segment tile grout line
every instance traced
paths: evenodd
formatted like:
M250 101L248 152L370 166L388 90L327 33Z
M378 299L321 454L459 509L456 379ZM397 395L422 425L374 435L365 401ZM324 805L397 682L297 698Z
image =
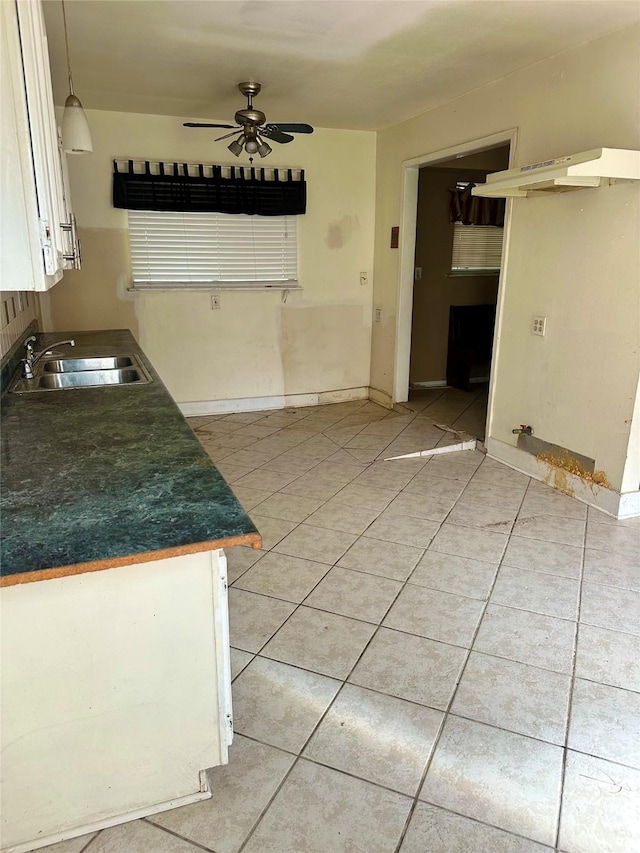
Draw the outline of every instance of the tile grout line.
M585 560L588 526L588 518L585 518L585 526L584 530L576 614L576 628L573 642L571 679L567 712L560 779L559 790L559 797L555 841L555 847L559 850L562 815L562 808L564 797L564 789L566 777L566 770L569 748L569 733L570 729L576 676L576 670L579 634Z
M143 816L140 820L156 829L187 843L195 849L202 850L206 853L218 853L215 849L182 835L174 830L168 828L154 822L153 819L154 814L144 817ZM158 814L163 814L162 812Z
M368 648L371 643L378 634L382 626L382 622L386 617L390 609L393 605L404 588L405 589L410 583L410 579L415 570L415 566L409 575L403 583L402 581L402 587L398 591L396 596L389 606L385 614L382 618L382 621L378 623L376 628L372 636L360 654L358 658L352 667L349 674L347 676L342 682L342 684L332 701L326 710L325 713L314 729L314 730L309 737L303 746L301 752L305 749L311 739L317 730L318 727L321 723L329 710L337 699L345 685L345 684L353 682L348 682L348 679L352 676L353 671ZM485 602L482 614L478 621L474 635L474 640L472 640L472 645L475 640L475 636L476 636L483 617L489 602L491 593L495 584L498 574L500 570L504 564L504 556L506 552L506 546L500 561L496 568L494 576L494 580L487 598ZM472 647L470 647L467 653L465 663L461 671L455 688L449 704L449 711L446 712L443 718L443 724L444 726L444 721L450 713L453 716L461 716L453 714L450 710L452 704L459 685L471 653ZM481 466L478 466L474 472L469 480L464 487L462 492L456 499L452 508L453 509L464 496L467 488L474 478ZM265 644L261 647L260 651L256 653L252 653L252 659L254 659L256 656L267 657L261 654L265 647L270 641L278 632L281 628L277 628L275 632L269 638ZM397 491L396 497L404 492L404 490L413 480L420 473L425 469L423 465L422 468L413 475L410 479L407 484ZM518 514L522 511L522 504L526 496L529 492L531 485L531 480L530 478L521 500L520 505L516 518ZM366 535L366 533L370 526L374 523L376 519L374 519L363 532L356 535L356 539L354 541L349 547L345 553L354 545L355 545L359 538ZM363 463L359 460L355 460L361 463L359 464L364 464L364 470L360 473L365 473L371 465L375 464L380 461L377 458L367 463ZM499 489L508 489L510 485L499 482L497 483L487 483L490 485L497 487ZM573 678L575 679L575 651L577 639L577 632L574 636L574 653L573 666L574 674ZM421 559L431 545L436 534L433 535L435 536L430 539L426 549L423 547L419 548L423 553ZM439 740L440 734L434 743L431 752L429 763L430 764L437 745L437 740ZM438 525L439 530L445 522L448 517L449 513L448 512L444 519L441 521L432 520ZM328 498L324 499L321 505L318 509L326 505L326 503L334 499L336 495L334 495ZM306 473L308 473L328 459L326 456L325 459L321 460L314 465ZM303 606L311 607L311 605L304 605L305 598L302 602L298 603L294 611L295 612L299 607ZM291 532L296 529L299 525L307 522L309 515L295 526ZM325 574L307 595L306 597L308 597L322 580L327 575ZM510 540L512 535L518 535L513 533L513 528L507 535L507 545ZM330 766L328 765L323 765L322 762L319 762L314 759L307 758L306 760L319 764L322 766ZM341 485L339 490L337 494L348 485L354 481L348 481L348 483ZM582 549L582 566L584 570L584 549L585 545L583 544ZM413 423L418 415L418 413L415 413L409 425L404 428L406 430L411 423ZM248 567L236 579L237 580L245 574L252 567ZM585 520L585 530L583 538L583 543L584 543L587 530L587 520ZM300 752L289 772L291 772L297 761L301 756L302 757ZM337 562L343 557L339 557L337 561L330 566L329 570L332 568L337 566ZM385 509L378 511L378 517L388 508L389 504L388 503ZM340 770L336 772L344 773L346 775L353 775L345 771ZM363 780L371 784L375 785L378 784L369 780ZM348 617L353 618L357 621L365 621L367 620L362 620L357 617ZM580 583L580 596L582 592L582 577ZM382 693L382 691L376 691L369 688L363 688L374 692L378 692ZM278 455L282 455L289 452L290 448ZM567 725L567 732L570 718L568 714ZM362 777L355 776L354 773L352 778L361 779ZM474 529L482 530L487 528L478 527ZM361 428L360 432L364 429L366 429L366 424ZM577 625L579 618L579 614L575 621ZM375 540L377 541L386 542L390 540ZM344 449L346 448L338 446L338 449L346 450ZM352 571L361 571L358 569L349 569ZM560 518L567 518L567 516L557 516ZM444 641L438 640L432 640L435 642L442 642ZM504 832L508 832L510 831L499 828ZM361 475L357 475L352 479L356 479ZM245 839L243 846L246 844L248 839ZM371 574L365 571L364 569L363 574ZM512 730L506 729L501 729L508 732ZM253 470L258 470L263 466L258 466L258 468ZM324 529L331 530L334 528L321 528ZM519 537L529 540L529 537ZM349 415L345 415L343 419L349 417ZM540 574L552 574L550 573L545 573L541 572ZM267 553L271 552L274 549L270 549ZM376 484L371 488L377 488ZM555 616L551 618L563 618ZM499 729L502 727L496 726L494 727ZM527 611L536 613L538 611ZM524 735L522 736L532 737L528 735ZM279 458L277 457L272 457L272 459ZM409 632L399 632L402 633L411 633ZM289 664L294 667L297 665ZM299 667L297 668L304 669L304 667ZM392 694L382 694L385 695L394 695ZM397 435L402 435L403 430L402 432ZM322 608L313 608L319 610ZM550 614L541 614L544 615L552 615ZM278 543L275 544L274 547L276 547ZM256 593L260 594L264 595L264 593ZM333 611L325 611L330 613ZM421 703L413 703L419 705ZM323 433L322 432L317 434L319 435ZM516 609L523 609L521 608L513 608ZM398 630L396 629L388 629L391 630ZM308 671L313 672L313 669ZM421 706L424 707L431 707L429 706ZM392 789L385 789L386 790L394 790ZM257 821L261 820L262 816ZM544 513L537 513L541 515ZM277 598L276 595L272 597ZM286 624L287 619L283 625ZM421 785L422 787L423 782L422 780ZM451 644L445 644L446 645L453 645ZM267 465L268 463L262 463ZM304 476L303 474L298 476ZM395 487L393 491L396 491ZM280 494L280 491L276 492ZM388 577L383 575L382 577ZM542 666L540 669L544 669ZM399 698L398 696L393 698ZM411 701L410 699L405 701ZM485 725L491 725L490 723ZM378 787L384 787L383 785ZM565 577L563 576L557 576L560 577ZM367 623L370 624L375 624L373 623ZM437 710L442 710L440 709L434 709ZM310 438L306 440L311 440ZM271 459L267 461L272 461ZM298 477L293 480L298 479ZM561 542L557 544L562 544ZM446 592L445 590L441 592ZM416 636L421 636L420 634ZM340 680L339 678L335 680ZM426 771L424 775L426 776ZM407 796L406 794L402 796ZM513 832L509 834L514 834ZM418 565L416 562L416 566ZM333 678L335 677L329 676ZM419 787L418 793L420 789ZM502 605L505 606L509 605ZM549 741L542 741L545 742ZM356 459L356 457L353 458ZM565 751L566 754L566 748ZM417 795L416 798L417 801Z
M318 726L319 726L330 707L333 705L333 701L335 701L335 697L334 698L325 711L325 712L320 719L314 729L309 736L309 737L302 746L295 758L286 774L283 777L280 783L267 802L262 810L260 814L252 825L244 840L238 849L237 853L242 853L247 844L254 834L259 825L277 796L287 780L300 760L302 752L308 742L315 732ZM275 635L291 618L298 610L303 604L303 603L313 591L322 581L326 575L318 581L318 582L313 588L307 595L303 601L296 605L294 609L287 619L271 634L267 640L254 655L252 659L242 671L244 672L246 669L255 658L260 655L260 653L268 643ZM250 565L236 580L240 579L251 567ZM299 522L293 529L291 532L299 527L303 522ZM324 506L330 498L325 499L321 506ZM270 549L265 553L271 553L274 549ZM340 692L341 688L339 688L336 694L337 697ZM335 566L335 562L330 568L329 571ZM367 426L364 424L362 428L363 429ZM339 560L344 555L342 555L337 559ZM367 463L367 468L371 463ZM313 466L310 470L318 466ZM284 454L289 451L283 451ZM279 491L274 493L281 493ZM375 631L373 635L375 637ZM238 734L242 734L239 731ZM338 449L343 449L342 447ZM277 456L273 458L278 458ZM320 461L325 461L324 459ZM278 454L281 456L282 454Z
M288 779L294 768L302 758L302 754L324 720L332 708L351 676L355 668L373 640L377 635L383 622L391 608L406 585L406 580L400 587L378 623L376 629L354 662L345 679L343 679L336 693L302 745L288 773L286 774L277 790L267 804L237 852L242 853L246 845L255 832L272 803L287 779ZM283 626L280 626L269 638L267 641L256 654L257 657L272 638ZM311 595L312 590L285 621L284 625L303 604L306 599ZM337 772L344 772L334 768L330 768ZM424 554L427 549L422 549ZM339 682L340 679L333 679ZM341 555L340 559L345 555ZM374 464L373 462L368 465Z
M402 832L395 849L395 853L400 853L401 847L418 804L420 795L431 767L446 724L451 714L451 709L464 674L483 620L490 602L492 593L508 546L508 539L498 564L483 607L477 622L464 660L448 703L443 715L439 729L431 749L416 792L413 803L408 815ZM522 497L521 506L528 489L528 485Z

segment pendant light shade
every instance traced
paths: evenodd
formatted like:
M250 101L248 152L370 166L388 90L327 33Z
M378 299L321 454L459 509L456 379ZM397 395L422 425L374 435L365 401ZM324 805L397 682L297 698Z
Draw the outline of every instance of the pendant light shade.
M62 142L65 153L79 154L93 152L93 146L89 126L81 102L74 93L69 51L65 5L63 0L61 1L63 16L68 74L70 94L66 99L62 123Z
M89 127L84 110L80 101L75 95L71 94L66 99L62 123L62 130L63 148L66 153L89 153L93 151L92 141Z

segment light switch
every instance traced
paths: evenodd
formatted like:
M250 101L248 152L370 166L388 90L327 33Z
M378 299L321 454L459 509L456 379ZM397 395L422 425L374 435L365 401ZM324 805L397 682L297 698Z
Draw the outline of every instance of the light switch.
M220 295L218 294L212 294L211 297L211 308L214 309L220 309L221 307Z

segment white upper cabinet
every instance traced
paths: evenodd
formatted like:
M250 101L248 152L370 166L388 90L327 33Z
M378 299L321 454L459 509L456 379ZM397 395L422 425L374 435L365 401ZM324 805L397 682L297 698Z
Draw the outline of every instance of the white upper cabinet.
M66 159L62 150L55 118L47 39L40 0L17 0L17 2L0 2L1 46L0 104L3 118L0 124L1 179L0 206L0 290L47 290L61 279L64 269L79 268L80 255L74 220L71 210L66 179Z

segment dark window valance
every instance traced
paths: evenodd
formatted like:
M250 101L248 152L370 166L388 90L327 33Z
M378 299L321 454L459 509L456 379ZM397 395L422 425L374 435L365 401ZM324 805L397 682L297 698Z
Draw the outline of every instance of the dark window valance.
M114 160L113 187L113 207L132 210L207 212L269 216L305 214L306 208L306 184L303 171L269 169L202 165L153 163L147 162L135 164L133 160L127 161L123 171L119 169L118 161Z
M493 226L503 227L505 214L505 200L473 196L471 191L475 184L469 183L462 187L449 188L450 200L450 223L460 223L466 225Z

